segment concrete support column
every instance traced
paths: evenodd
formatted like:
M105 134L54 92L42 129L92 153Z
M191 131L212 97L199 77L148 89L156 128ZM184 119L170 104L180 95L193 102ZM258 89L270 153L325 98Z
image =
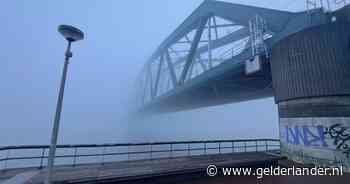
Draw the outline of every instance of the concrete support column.
M303 163L313 163L319 165L343 165L350 168L350 96L340 96L336 97L328 96L323 97L308 98L285 101L278 104L279 110L279 115L281 147L282 154L295 161Z
M297 162L306 163L313 163L319 165L345 165L347 170L350 170L350 30L350 23L346 21L339 21L307 29L292 35L279 42L272 50L271 65L271 69L276 102L279 108L279 123L282 154Z

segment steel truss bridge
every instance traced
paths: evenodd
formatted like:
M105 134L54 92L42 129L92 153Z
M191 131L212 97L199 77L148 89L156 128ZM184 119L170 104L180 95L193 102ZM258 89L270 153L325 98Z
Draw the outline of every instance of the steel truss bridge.
M290 12L210 0L206 0L168 37L164 40L147 61L139 75L137 82L137 110L143 112L170 112L249 100L273 96L273 90L270 63L271 48L282 39L301 30L329 22L332 13L329 1L307 0L307 10L302 12ZM346 5L347 1L335 1L337 5Z

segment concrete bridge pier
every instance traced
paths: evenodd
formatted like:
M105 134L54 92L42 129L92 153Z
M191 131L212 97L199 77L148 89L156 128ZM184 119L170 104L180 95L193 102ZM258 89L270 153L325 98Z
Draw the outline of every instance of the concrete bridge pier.
M275 96L275 100L278 105L279 113L279 124L282 154L297 162L306 163L311 163L323 165L344 165L348 170L350 167L350 21L343 20L313 27L294 34L279 42L272 50L271 67Z

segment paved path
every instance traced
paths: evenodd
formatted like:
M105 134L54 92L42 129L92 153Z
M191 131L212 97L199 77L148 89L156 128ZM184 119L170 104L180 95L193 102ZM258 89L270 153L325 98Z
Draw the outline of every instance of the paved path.
M20 173L15 176L1 182L0 183L3 184L24 184L29 181L38 174L41 172L39 171L28 171L30 172L26 172Z

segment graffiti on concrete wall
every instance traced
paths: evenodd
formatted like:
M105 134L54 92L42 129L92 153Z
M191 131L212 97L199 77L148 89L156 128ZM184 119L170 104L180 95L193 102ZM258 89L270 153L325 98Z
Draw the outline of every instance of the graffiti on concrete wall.
M321 146L326 147L328 146L325 140L324 127L322 126L313 127L305 126L295 126L293 127L285 126L285 138L286 143L291 144L298 145L311 146Z
M346 155L347 159L348 158L350 157L350 132L349 128L345 127L341 124L334 124L329 127L325 128L324 134L329 136L332 141L333 141L333 145L336 146L336 149L341 151L342 153Z
M303 163L311 163L319 165L337 166L342 164L350 173L350 117L325 117L323 118L280 118L281 153L292 160Z
M283 131L282 142L293 145L298 145L306 147L326 149L334 149L341 152L348 158L350 158L350 128L343 125L339 123L331 125L326 126L320 125L315 126L301 125L284 125L282 131Z

